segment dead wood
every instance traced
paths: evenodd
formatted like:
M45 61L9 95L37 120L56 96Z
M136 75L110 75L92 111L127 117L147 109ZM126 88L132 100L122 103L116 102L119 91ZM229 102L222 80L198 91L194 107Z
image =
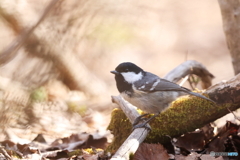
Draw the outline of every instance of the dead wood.
M149 132L149 130L145 128L139 128L135 129L122 145L111 159L114 160L124 159L128 159L130 154L136 152L139 146L144 140ZM113 102L118 104L123 111L127 116L131 123L133 123L136 118L137 116L138 118L139 114L136 110L135 107L126 101L120 96L112 96L112 100Z
M216 84L207 89L205 93L213 100L219 105L228 104L230 105L230 109L233 110L234 110L240 107L240 73L233 78L227 81L223 81Z
M178 66L172 70L166 75L165 74L164 79L166 79L175 83L179 81L183 78L187 76L192 74L198 76L201 80L201 85L204 90L212 85L212 80L214 77L214 75L209 72L206 68L205 66L198 62L193 60L188 60Z

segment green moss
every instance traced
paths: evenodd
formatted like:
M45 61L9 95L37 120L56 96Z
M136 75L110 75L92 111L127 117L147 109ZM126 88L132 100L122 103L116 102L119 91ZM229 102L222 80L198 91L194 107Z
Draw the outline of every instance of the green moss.
M89 154L96 154L96 152L101 152L102 151L103 153L103 150L98 148L97 149L87 148L85 149L81 150L83 149L78 149L70 152L69 151L68 156L71 157L75 155L82 155L85 153L83 151L87 152Z
M11 155L12 158L17 159L21 159L23 158L19 155L20 154L16 152L16 151L8 149L6 149L7 153L10 155Z
M79 149L75 150L74 150L68 153L68 156L71 157L75 155L82 155L83 153L83 151Z
M151 143L164 143L169 141L168 135L172 137L183 134L184 133L189 132L201 127L207 120L201 118L207 115L211 115L219 110L226 109L225 106L215 107L215 104L204 99L192 96L183 96L174 101L171 106L152 121L150 123L152 130L148 135L144 142ZM125 115L122 110L118 109L113 109L111 121L108 128L114 135L114 139L112 143L108 148L110 152L114 151L119 148L120 145L124 142L131 132L132 126Z
M48 100L48 95L47 91L45 87L40 87L38 88L33 90L30 96L32 102L43 102Z
M133 160L134 158L134 154L132 153L130 153L129 158L129 160Z
M74 112L80 114L82 116L84 116L87 110L87 106L83 105L79 105L78 103L74 102L67 102L68 107L68 111L70 112Z
M103 149L97 148L95 149L91 148L87 148L82 150L84 150L84 151L90 154L96 154L96 152L103 152Z
M109 125L107 128L109 130L114 134L114 138L112 144L107 147L106 151L114 152L125 140L129 135L131 133L132 127L131 123L130 122L122 110L118 109L114 109L112 112L111 117L112 117Z
M148 136L145 141L149 143L159 143L157 142L164 143L166 142L170 139L165 135L170 135L170 136L183 134L182 133L191 131L199 127L199 124L202 124L201 117L203 117L203 113L205 115L212 106L212 103L207 101L200 98L193 97L193 98L186 96L184 97L178 98L177 100L173 102L169 109L164 112L159 116L154 119L150 124L152 128L152 131ZM194 121L192 120L195 119ZM198 122L195 121L197 120Z

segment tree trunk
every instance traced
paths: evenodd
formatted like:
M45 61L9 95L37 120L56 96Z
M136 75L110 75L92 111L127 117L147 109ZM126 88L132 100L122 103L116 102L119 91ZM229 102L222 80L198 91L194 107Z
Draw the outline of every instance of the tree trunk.
M23 32L14 40L12 44L0 53L0 65L4 65L13 59L17 55L17 51L23 46L27 52L31 56L38 57L44 59L45 61L49 61L53 62L55 68L59 71L64 83L72 90L79 90L83 92L87 95L92 97L101 95L106 89L106 84L102 80L98 78L83 64L81 60L77 59L76 54L69 51L64 50L63 46L59 45L59 40L49 38L48 35L40 33L35 30L43 21L53 8L59 0L52 0L46 8L42 15L36 24L32 26L29 30ZM5 11L0 8L1 13L6 16L2 17L7 21L10 26L15 26L15 24L23 24L20 22L21 18L15 20L16 15L7 14ZM23 27L19 26L16 30L14 27L10 27L15 33L19 31L23 31Z
M218 0L221 11L223 24L223 28L225 33L226 39L227 44L232 58L232 62L235 74L236 76L239 72L240 74L240 44L239 46L240 38L240 1L238 0Z

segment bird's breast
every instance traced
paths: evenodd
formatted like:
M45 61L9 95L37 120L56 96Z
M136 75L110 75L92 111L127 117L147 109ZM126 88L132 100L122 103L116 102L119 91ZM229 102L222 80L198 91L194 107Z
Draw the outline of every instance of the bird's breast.
M138 108L142 110L147 113L158 113L164 111L171 103L173 101L178 97L178 93L176 92L166 91L168 92L163 91L159 92L150 92L148 93L140 91L136 91L130 94L132 95L130 97L129 94L125 93L122 93L121 96L126 100Z

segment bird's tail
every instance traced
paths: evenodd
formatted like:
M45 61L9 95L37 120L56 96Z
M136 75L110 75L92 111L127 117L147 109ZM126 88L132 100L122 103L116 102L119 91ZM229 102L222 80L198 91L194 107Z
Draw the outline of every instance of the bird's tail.
M205 99L214 103L217 103L212 100L198 93L189 91L186 91L187 93L201 98Z

